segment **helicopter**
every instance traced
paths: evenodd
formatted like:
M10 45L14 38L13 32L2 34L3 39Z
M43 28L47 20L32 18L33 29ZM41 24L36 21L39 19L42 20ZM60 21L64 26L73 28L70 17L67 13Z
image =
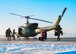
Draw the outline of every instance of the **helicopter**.
M50 22L45 20L42 20L42 19L32 18L30 16L23 16L18 14L14 14L14 13L9 13L13 15L19 16L22 17L26 19L26 23L25 26L21 26L18 28L18 32L16 32L16 35L18 39L19 37L25 37L25 38L29 38L29 37L35 37L36 35L40 34L41 32L46 31L47 33L48 31L54 30L59 24L67 8L65 7L62 13L62 15L59 15L58 19L56 20L56 22L54 23L54 25L51 26L46 26L46 27L38 27L38 23L29 23L29 19L32 19L32 20L38 20L39 21L47 22L47 23L53 23L53 22ZM32 16L32 15L31 15Z

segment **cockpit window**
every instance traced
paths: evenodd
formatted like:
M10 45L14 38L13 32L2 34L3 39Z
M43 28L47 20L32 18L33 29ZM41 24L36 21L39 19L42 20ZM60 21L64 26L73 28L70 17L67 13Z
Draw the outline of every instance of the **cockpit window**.
M27 28L24 28L22 32L24 34L26 34L30 32L31 31Z

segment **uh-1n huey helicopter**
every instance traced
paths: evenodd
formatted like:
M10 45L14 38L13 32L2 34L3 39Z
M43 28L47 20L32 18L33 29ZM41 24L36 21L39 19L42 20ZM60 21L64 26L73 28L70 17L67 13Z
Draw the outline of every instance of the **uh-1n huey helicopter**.
M24 16L12 13L10 13L10 14L22 17L26 19L26 25L24 26L20 26L18 29L18 33L16 33L17 38L22 37L28 38L29 37L34 37L38 34L39 34L44 31L47 31L45 32L56 29L60 22L67 8L64 8L64 9L61 16L60 14L58 18L56 21L53 26L40 27L38 27L38 23L29 23L28 19L29 21L29 19L41 21L49 23L53 23L45 20L40 19L32 18L29 16Z

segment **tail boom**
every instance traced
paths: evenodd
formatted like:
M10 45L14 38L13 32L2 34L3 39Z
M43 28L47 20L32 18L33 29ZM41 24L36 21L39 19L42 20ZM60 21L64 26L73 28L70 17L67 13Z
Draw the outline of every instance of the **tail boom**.
M54 25L55 29L59 24L62 18L60 14L59 17L55 23Z

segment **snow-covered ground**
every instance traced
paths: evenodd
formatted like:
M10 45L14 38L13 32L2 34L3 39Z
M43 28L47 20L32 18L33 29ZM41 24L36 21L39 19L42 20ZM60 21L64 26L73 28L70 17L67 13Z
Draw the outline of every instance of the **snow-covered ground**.
M60 52L65 52L65 51L73 51L73 50L76 50L76 38L75 38L75 34L70 34L70 37L69 34L61 37L62 38L61 41L58 41L56 40L56 37L53 37L53 35L51 35L52 36L52 38L50 36L48 36L48 39L44 41L39 41L38 39L32 39L32 38L31 39L25 39L22 37L19 39L14 40L12 39L12 41L7 41L7 39L5 38L5 36L0 36L0 54L55 54ZM66 37L66 36L68 36ZM71 38L71 37L73 37ZM68 38L67 37L68 37Z
M66 43L68 42L64 43L66 42L56 42L58 43L54 42L55 43L51 42L52 43L49 42L46 43L46 42L41 43L43 42L36 43L38 42L34 42L22 43L16 42L18 43L14 42L16 43L10 42L12 43L7 42L9 43L0 43L0 53L3 54L7 54L5 53L10 54L53 54L57 53L62 52L73 50L76 50L76 43L70 42ZM23 42L24 42L24 41L23 40Z

